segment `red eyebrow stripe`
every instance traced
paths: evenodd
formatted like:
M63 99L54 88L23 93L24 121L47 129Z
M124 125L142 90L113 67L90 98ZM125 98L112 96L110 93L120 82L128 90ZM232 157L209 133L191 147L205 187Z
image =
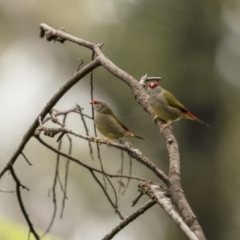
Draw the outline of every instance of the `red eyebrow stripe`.
M150 82L152 83L148 83L150 84L148 86L151 88L153 88L159 85L155 82Z

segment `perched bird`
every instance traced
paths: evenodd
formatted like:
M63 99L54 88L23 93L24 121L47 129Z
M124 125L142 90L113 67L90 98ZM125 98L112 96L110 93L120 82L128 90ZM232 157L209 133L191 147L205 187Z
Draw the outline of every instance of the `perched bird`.
M168 126L174 121L181 120L179 119L183 118L196 121L207 126L209 126L208 124L199 119L188 111L171 93L162 88L159 84L155 82L152 82L148 84L147 95L147 101L155 114L154 120L158 117L163 120L167 122L167 123L162 125L161 130L166 127Z
M96 127L101 134L102 134L109 139L114 140L124 137L133 137L138 138L144 140L142 137L136 135L127 128L115 115L108 104L105 102L101 100L94 100L89 103L93 105L93 106L95 113L94 120ZM98 138L94 140L96 141L100 138Z

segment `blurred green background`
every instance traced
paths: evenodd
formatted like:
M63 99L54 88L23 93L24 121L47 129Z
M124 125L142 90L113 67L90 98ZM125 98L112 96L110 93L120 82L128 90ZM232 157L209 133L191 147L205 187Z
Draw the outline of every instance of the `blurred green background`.
M49 99L75 71L81 58L86 65L92 56L90 51L68 42L64 44L49 42L39 38L39 24L44 22L55 28L65 27L66 31L81 38L91 41L104 43L102 50L110 60L137 79L145 74L163 77L161 85L172 93L194 114L209 124L209 128L192 121L183 120L173 124L173 130L179 143L181 158L182 184L187 198L201 225L207 238L213 240L240 240L240 176L239 172L240 156L239 140L240 130L238 125L240 121L239 105L240 95L240 1L236 0L221 1L159 0L146 1L134 0L82 0L76 1L50 0L35 0L9 1L0 0L0 106L1 110L0 127L1 131L0 144L0 170L10 158L30 125ZM71 162L68 186L68 196L63 219L59 219L62 200L62 194L58 186L58 209L57 218L51 230L52 234L64 239L100 239L118 223L119 219L110 206L102 192L87 170ZM131 130L146 138L145 142L133 139L129 140L165 172L168 168L168 158L164 141L149 116L138 105L127 86L102 68L94 72L94 97L106 100ZM34 166L29 167L23 158L18 159L15 169L22 183L30 188L30 192L23 192L24 202L34 225L43 232L49 224L53 211L52 199L48 197L48 192L53 183L56 156L33 139L23 151ZM114 239L147 239L151 240L188 239L159 207L155 206L119 233ZM70 108L76 103L84 107L86 113L90 113L89 75L67 93L56 106L60 111ZM26 225L14 193L0 193L0 218ZM131 201L137 196L137 182L132 181L125 195L120 197L119 206L123 215L127 216L148 199L144 196L135 207L131 208ZM100 146L105 169L109 172L116 173L120 167L120 151ZM99 167L94 145L95 162L91 160L87 142L74 138L74 156L91 165ZM152 173L134 161L133 166L133 174L157 181ZM84 134L79 116L73 114L67 123L68 127ZM0 183L0 190L14 190L14 184L9 174L5 174ZM125 155L125 173L128 173L129 160ZM57 146L54 139L43 138L54 146ZM61 165L61 177L64 178L64 158ZM64 138L64 149L68 151L68 141ZM88 121L92 136L93 135L92 122ZM116 186L118 180L113 180Z

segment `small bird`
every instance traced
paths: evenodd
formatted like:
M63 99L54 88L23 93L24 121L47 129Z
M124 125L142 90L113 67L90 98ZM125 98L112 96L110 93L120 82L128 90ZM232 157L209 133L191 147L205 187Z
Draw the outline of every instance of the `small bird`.
M162 88L159 84L155 82L152 82L148 84L147 95L147 101L155 114L153 120L157 118L158 117L163 120L167 122L167 123L162 126L160 130L168 126L174 121L181 120L179 119L183 118L196 121L207 126L209 126L209 125L192 114L174 97L171 93Z
M96 127L101 134L102 134L109 139L114 140L124 137L133 137L138 138L144 140L142 137L136 135L127 128L116 116L111 109L109 105L105 102L101 100L94 100L89 103L93 105L93 106L95 113L94 120ZM96 138L95 141L96 141L100 138Z

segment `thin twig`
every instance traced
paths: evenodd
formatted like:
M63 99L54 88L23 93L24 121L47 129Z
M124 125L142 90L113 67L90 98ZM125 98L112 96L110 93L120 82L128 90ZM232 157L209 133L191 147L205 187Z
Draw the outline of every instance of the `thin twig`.
M15 190L0 190L0 192L7 193L13 193L17 191Z
M144 194L143 192L139 190L139 192L137 196L132 202L132 206L135 206L136 204L139 200Z
M132 174L132 159L129 155L129 176L133 175ZM127 179L127 183L123 192L122 195L124 195L126 191L127 190L130 183L131 179Z
M53 185L51 189L52 193L52 199L54 207L52 217L49 224L47 228L41 237L42 238L49 232L54 222L56 216L57 210L57 203L56 190L57 180L59 176L59 168L60 160L60 156L61 155L57 154L56 164L55 168L55 172L53 181ZM61 142L59 142L59 151L61 148Z
M74 162L89 170L91 170L98 173L102 174L102 171L98 169L92 167L88 165L83 163L79 160L63 152L59 151L48 144L44 141L38 136L36 138L39 142L52 151L56 153L58 153L62 156L65 157ZM115 174L105 173L106 176L113 178L120 178L118 177L126 178L130 178L134 180L141 181L150 181L139 177L133 176L123 175Z
M65 115L71 113L75 113L79 114L79 110L77 106L77 104L76 104L71 108L67 110L61 111L60 111L56 109L52 109L52 112L54 112L54 114L57 118L57 116ZM42 120L42 124L43 124L49 121L50 119L51 121L51 116L47 116ZM92 119L92 117L86 114L82 113L83 116L89 119ZM82 112L82 109L81 110Z
M114 204L106 190L106 189L103 185L99 180L95 174L91 169L90 172L91 173L93 177L101 188L105 195L111 205L115 210L115 211L118 215L121 218L119 219L124 219L124 218L120 212L117 207L118 206Z
M30 166L33 165L31 163L23 152L21 152L21 153L23 157Z
M121 175L123 174L124 166L124 151L122 150L120 151L121 155L121 165L119 171L118 169L118 173L122 174ZM122 178L119 178L119 198L121 193L121 188L123 187L124 183L122 182ZM121 139L119 140L120 144L124 144L123 143Z
M63 190L64 195L62 201L62 208L60 216L61 219L63 217L63 213L65 206L65 202L67 198L67 187L69 168L70 163L70 159L67 158L66 166L65 167L65 171L64 186L64 192ZM71 157L72 151L72 139L67 133L67 135L69 142L69 149L68 153Z
M101 168L103 174L102 175L105 187L106 189L107 187L106 182L104 174L104 170L101 157L99 145L97 142L96 146L97 150L97 154L98 158ZM90 75L90 82L91 92L90 90L91 97L91 101L93 101L93 70ZM96 138L97 136L97 132L95 124L93 122L94 128L94 132ZM94 119L94 113L93 104L91 108L92 110L92 119ZM92 60L94 59L95 55L94 51L92 51Z
M86 119L85 121L84 114L83 115L82 110L80 106L78 105L77 105L79 112L79 114L81 118L83 125L84 126L86 135L89 136L89 130L87 126ZM94 160L93 151L92 145L91 142L88 142L89 147L90 155L92 159L93 160Z
M168 185L169 183L169 178L152 162L145 156L142 154L140 150L135 148L129 143L121 144L114 142L110 142L107 140L100 139L97 143L104 144L108 144L108 145L116 148L121 149L128 153L129 155L130 156L146 166L148 168L152 170L164 183ZM50 132L54 134L56 134L60 132L63 132L68 133L80 138L90 141L94 142L95 137L85 136L67 128L68 127L62 128L46 128L43 126L39 126L38 131Z
M78 67L76 71L76 74L78 72L83 64L84 63L82 59L81 59L79 63Z

